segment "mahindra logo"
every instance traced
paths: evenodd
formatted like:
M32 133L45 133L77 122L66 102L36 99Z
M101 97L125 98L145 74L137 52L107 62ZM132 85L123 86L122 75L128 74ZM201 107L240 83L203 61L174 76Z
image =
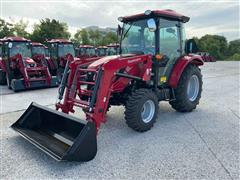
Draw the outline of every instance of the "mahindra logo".
M131 63L136 62L142 59L140 58L136 58L138 59L128 60L128 63Z

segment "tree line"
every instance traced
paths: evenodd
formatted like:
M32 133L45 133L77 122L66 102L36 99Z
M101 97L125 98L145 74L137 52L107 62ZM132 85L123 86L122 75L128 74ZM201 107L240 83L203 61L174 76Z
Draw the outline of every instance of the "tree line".
M81 44L85 44L97 46L108 45L108 44L117 42L117 37L116 32L112 31L105 32L98 29L90 29L86 28L80 29L71 37L67 24L54 19L45 18L47 19L42 19L39 23L34 25L32 33L28 33L26 30L28 23L26 23L21 20L18 22L13 24L6 21L0 18L0 38L7 36L12 36L12 35L24 37L29 39L33 41L40 42L45 44L47 39L62 38L69 39L77 46ZM199 51L204 52L208 52L218 60L240 60L240 39L238 39L228 42L224 36L214 35L206 35L200 38L194 37L198 47Z

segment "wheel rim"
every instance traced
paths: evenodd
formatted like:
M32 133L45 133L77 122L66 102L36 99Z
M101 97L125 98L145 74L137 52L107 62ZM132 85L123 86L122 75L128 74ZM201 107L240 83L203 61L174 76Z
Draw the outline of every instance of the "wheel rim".
M155 105L153 101L151 100L146 101L143 105L143 106L141 114L142 121L145 123L147 123L151 121L154 115L155 111Z
M191 101L195 101L198 96L199 90L199 80L197 76L198 75L192 75L190 79L189 80L187 90L187 95L189 100Z

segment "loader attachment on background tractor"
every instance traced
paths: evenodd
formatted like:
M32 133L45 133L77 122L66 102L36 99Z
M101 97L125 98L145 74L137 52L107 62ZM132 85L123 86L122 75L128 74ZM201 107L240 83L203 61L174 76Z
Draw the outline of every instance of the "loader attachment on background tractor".
M79 119L61 112L56 111L37 104L33 102L24 113L11 127L27 140L37 147L42 150L55 159L59 161L63 160L74 161L88 161L94 158L96 154L97 150L96 132L96 128L93 122L85 121Z

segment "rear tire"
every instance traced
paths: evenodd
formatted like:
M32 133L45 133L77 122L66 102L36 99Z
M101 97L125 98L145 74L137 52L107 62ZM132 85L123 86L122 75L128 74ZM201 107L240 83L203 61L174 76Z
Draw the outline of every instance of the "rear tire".
M6 85L7 83L6 76L6 72L4 72L1 68L0 70L0 85Z
M148 89L139 89L132 93L132 94L127 101L126 105L125 116L126 122L128 126L136 131L142 132L150 130L155 122L158 114L158 99L154 92Z
M202 87L202 76L200 70L197 66L189 64L186 68L182 74L177 87L174 91L175 93L175 100L169 102L172 107L173 108L177 111L182 112L190 112L194 109L195 109L198 104L201 97Z
M64 70L64 68L59 67L57 70L57 80L58 84L60 84L63 76Z

